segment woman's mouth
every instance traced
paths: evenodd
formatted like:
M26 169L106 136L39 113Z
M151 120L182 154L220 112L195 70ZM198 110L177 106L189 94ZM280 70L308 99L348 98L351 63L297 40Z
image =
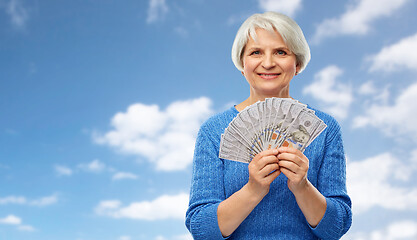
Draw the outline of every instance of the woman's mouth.
M279 73L259 73L258 75L263 79L270 80L268 79L273 79L279 76L281 74Z

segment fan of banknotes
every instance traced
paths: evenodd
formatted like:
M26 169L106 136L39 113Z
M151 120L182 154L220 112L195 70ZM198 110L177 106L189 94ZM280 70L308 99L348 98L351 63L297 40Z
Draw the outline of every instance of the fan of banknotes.
M255 155L265 150L285 146L293 147L303 151L327 126L324 122L315 115L314 111L310 109L304 104L292 99L286 98L268 98L264 101L260 101L247 107L236 116L222 134L219 153L219 157L224 159L248 163L252 160Z

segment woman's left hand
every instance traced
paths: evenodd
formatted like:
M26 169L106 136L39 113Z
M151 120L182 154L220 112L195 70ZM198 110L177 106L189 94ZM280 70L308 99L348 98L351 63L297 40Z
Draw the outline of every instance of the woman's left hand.
M295 193L304 189L307 187L307 174L309 166L309 161L307 157L299 150L294 148L288 147L281 147L277 150L279 151L278 156L279 164L281 172L288 178L288 186L291 191L295 194Z

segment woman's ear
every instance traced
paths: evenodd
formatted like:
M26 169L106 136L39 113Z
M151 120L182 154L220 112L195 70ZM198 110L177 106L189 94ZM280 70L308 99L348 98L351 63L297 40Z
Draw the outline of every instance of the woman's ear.
M299 72L301 68L300 64L298 63L297 62L295 75L297 75Z

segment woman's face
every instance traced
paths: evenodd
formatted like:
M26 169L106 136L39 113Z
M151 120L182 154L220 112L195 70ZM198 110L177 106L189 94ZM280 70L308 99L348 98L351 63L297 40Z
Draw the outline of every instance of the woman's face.
M256 43L251 37L245 47L243 54L243 63L244 71L241 73L244 75L251 87L251 95L258 98L273 97L289 97L289 83L299 69L296 62L296 57L288 48L281 36L278 32L270 32L264 29L256 29L257 39Z

